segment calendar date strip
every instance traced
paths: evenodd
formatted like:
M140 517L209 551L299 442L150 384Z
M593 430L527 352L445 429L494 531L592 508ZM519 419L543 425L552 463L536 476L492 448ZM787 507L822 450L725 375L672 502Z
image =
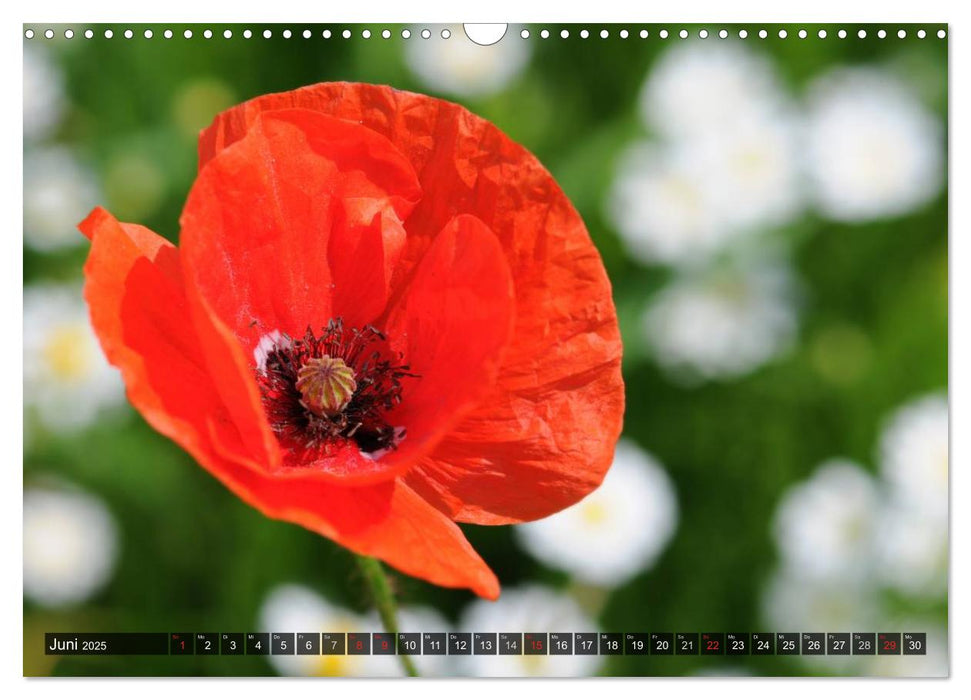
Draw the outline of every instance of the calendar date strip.
M497 633L473 632L403 632L396 634L376 632L236 633L111 633L45 633L45 654L58 656L111 655L218 655L222 656L265 655L542 655L709 656L812 655L820 656L875 655L926 655L926 633L904 632L829 633L807 632L742 633L604 632L513 632Z

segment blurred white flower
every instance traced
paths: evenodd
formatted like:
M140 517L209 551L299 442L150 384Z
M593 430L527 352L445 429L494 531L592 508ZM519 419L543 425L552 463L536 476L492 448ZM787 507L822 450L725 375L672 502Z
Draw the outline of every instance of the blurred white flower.
M613 463L601 486L575 505L542 520L517 526L516 531L522 544L536 558L553 567L565 570L581 581L607 587L619 585L638 573L651 567L674 533L678 517L678 507L673 485L661 466L649 455L630 442L622 440L616 447Z
M885 618L878 601L875 589L866 581L849 579L845 580L820 580L807 577L800 571L782 568L773 574L764 591L762 601L763 618L766 625L778 632L852 632L876 630Z
M606 209L630 253L642 262L697 266L732 242L766 228L786 224L799 210L802 198L801 165L797 132L788 100L778 86L769 61L739 44L690 42L673 47L660 58L641 92L642 115L663 138L659 145L633 144L622 157Z
M26 597L42 606L57 607L82 602L100 590L109 581L115 565L118 546L118 532L114 519L101 500L94 496L80 491L28 488L24 490L23 511L23 590Z
M768 228L786 223L797 213L801 204L801 178L795 130L790 121L781 117L761 122L747 122L705 131L687 141L658 146L643 142L632 145L621 157L616 178L608 200L607 212L629 252L641 262L695 267L733 242Z
M809 479L790 488L781 500L775 515L773 531L784 565L801 576L810 579L823 579L831 581L846 581L863 578L869 573L868 556L877 533L880 495L875 482L861 467L847 460L831 460L821 464Z
M25 43L23 53L23 133L25 142L36 141L50 135L61 122L65 105L63 78L59 69L44 49Z
M24 292L24 405L34 410L42 423L51 430L68 430L83 427L94 421L100 410L124 403L124 387L118 372L108 364L91 327L80 288L71 285L27 287Z
M887 422L880 439L879 454L881 471L890 488L889 502L884 511L881 527L882 535L877 547L877 568L885 583L910 595L923 596L943 596L947 590L948 546L948 497L949 435L947 398L943 395L931 395L912 401L896 411Z
M436 610L426 607L403 606L398 609L397 619L400 632L438 633L451 631L451 624ZM438 677L451 675L456 657L445 655L418 655L410 657L421 677ZM405 675L398 656L388 655L373 655L368 657L359 675L370 677L395 677ZM384 629L378 614L373 611L365 617L365 631L380 631Z
M935 116L892 74L871 68L842 68L818 78L810 90L807 121L808 164L817 202L824 214L836 220L855 222L902 215L923 204L936 195L942 185L943 171L942 128Z
M641 262L686 265L701 263L713 253L721 249L738 231L718 218L718 194L705 178L705 159L697 148L662 147L643 142L631 146L621 157L617 173L607 204L607 214L616 227L629 253Z
M599 632L596 623L587 617L575 601L567 595L542 586L533 585L525 587L505 589L497 602L477 600L469 605L462 616L459 629L472 632ZM601 664L601 657L592 655L471 655L456 658L465 675L487 677L523 677L527 676L580 677L594 675Z
M700 274L684 275L656 295L641 319L643 332L660 365L673 376L688 381L741 376L755 369L787 349L795 338L798 322L795 285L788 267L778 262L741 262Z
M80 163L70 151L64 148L56 147L45 149L29 150L25 153L23 191L24 221L24 241L30 247L43 252L82 244L85 240L76 227L98 202L98 190L93 174Z
M900 505L899 501L891 501L881 512L878 527L880 535L875 542L875 567L877 575L884 584L911 596L920 597L946 597L948 582L948 524L946 519L928 517L914 508Z
M760 121L747 121L718 129L711 129L692 139L687 147L696 150L702 186L710 192L717 220L738 235L785 224L798 212L802 195L801 160L798 150L797 131L791 119L780 114Z
M879 455L881 472L891 487L894 498L902 504L915 509L925 517L947 522L948 507L949 429L947 397L943 395L932 395L915 400L902 407L889 419L880 438Z
M441 31L433 31L429 39L419 38L419 29L413 29L413 38L405 44L405 57L409 68L425 85L434 90L463 97L487 96L499 92L522 72L529 60L529 42L521 39L512 27L508 28L505 36L497 43L487 46L478 45L469 39L461 25L449 27L450 35L448 39L441 38Z
M764 121L771 118L784 104L785 98L779 87L772 65L766 57L752 51L742 43L685 42L676 44L658 59L640 94L640 108L647 125L667 136L692 136L709 129L722 130L733 125Z
M259 612L259 625L263 631L272 633L369 632L373 631L361 616L333 605L311 589L295 584L284 584L273 589L267 596ZM266 657L280 675L309 676L366 676L365 668L368 657L349 655L295 655L271 655Z

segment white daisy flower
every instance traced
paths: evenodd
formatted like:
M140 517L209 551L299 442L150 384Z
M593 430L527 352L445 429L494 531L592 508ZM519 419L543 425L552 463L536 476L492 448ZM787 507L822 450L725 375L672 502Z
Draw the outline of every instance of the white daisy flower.
M910 595L919 596L944 596L947 590L948 562L948 513L949 415L946 395L931 395L912 401L896 411L887 422L880 438L879 457L881 472L889 486L891 499L882 516L882 536L877 544L876 558L879 574L886 584Z
M797 214L801 205L803 189L797 131L791 118L780 115L758 121L747 121L706 131L693 138L686 147L696 151L702 186L709 191L716 219L737 236L785 224Z
M462 97L483 97L500 92L523 71L530 57L529 42L522 40L511 25L500 42L487 46L479 45L469 39L461 25L447 27L451 35L446 39L441 37L441 28L435 29L427 40L419 36L420 29L412 29L413 37L405 45L405 59L410 69L425 85L433 90Z
M642 262L696 267L735 242L766 229L788 223L801 207L802 191L796 132L789 120L781 117L759 122L745 122L703 132L689 140L660 146L643 143L634 144L621 157L616 179L608 199L607 211L630 254Z
M631 254L642 262L697 266L741 237L788 222L799 210L802 198L798 136L787 99L779 89L769 61L739 44L688 43L675 46L661 57L642 90L641 108L648 125L666 138L662 145L634 144L621 158L618 173L608 204L608 213Z
M706 159L698 149L685 147L663 147L643 142L631 146L621 157L617 173L607 204L607 211L629 253L641 262L680 265L698 264L725 247L739 231L718 217L720 196L709 184L705 174Z
M29 247L42 252L81 245L85 240L76 227L97 203L99 198L98 189L93 174L79 162L71 152L65 148L56 147L44 149L29 150L25 153L23 199L24 213L24 241Z
M259 625L263 631L271 633L322 633L369 632L373 631L363 617L345 609L333 605L311 589L295 584L284 584L273 589L266 597L259 612ZM365 671L368 657L352 655L295 655L271 655L266 657L279 674L293 676L357 676L368 675Z
M596 623L587 617L576 602L567 595L543 586L533 585L526 587L505 589L497 602L477 600L468 606L462 617L459 629L471 632L599 632ZM581 677L594 675L600 666L602 657L594 655L549 655L475 655L456 657L465 675L487 677L523 677L528 676Z
M891 416L884 429L879 444L880 471L890 485L895 498L905 505L916 509L922 516L946 522L948 511L949 421L947 398L943 395L932 395L908 403Z
M674 377L686 381L738 377L750 372L787 350L795 338L798 324L795 283L787 266L762 261L757 263L737 263L700 274L685 275L657 294L645 311L641 322L644 336L660 365Z
M664 53L655 64L640 94L640 111L647 125L667 136L693 136L710 129L722 130L733 125L764 121L778 111L785 102L771 63L766 57L750 50L744 43L720 42L685 42L676 45Z
M868 572L868 555L877 533L877 515L880 505L880 495L875 481L859 466L847 460L831 460L822 464L809 479L792 487L783 497L776 511L773 532L785 567L808 579L832 581L846 581L863 578Z
M110 579L114 569L118 550L118 532L114 519L102 501L93 495L73 490L56 490L45 488L27 488L24 493L23 508L23 588L25 597L45 607L57 607L80 603L101 590Z
M61 121L65 108L64 85L63 77L57 65L43 48L27 43L23 51L23 130L25 142L37 141L51 135Z
M630 442L623 440L616 447L613 463L601 486L575 505L542 520L517 526L516 532L522 545L536 558L553 567L565 570L580 581L606 587L619 585L652 566L671 538L677 525L678 511L676 495L671 481L660 465L649 455Z
M81 428L93 422L101 410L124 404L124 386L116 370L108 364L91 327L80 289L71 285L61 286L32 286L24 290L24 403L49 430L68 430Z
M807 121L807 140L808 164L818 206L826 216L840 221L859 222L902 215L928 202L941 188L944 176L942 124L893 74L870 68L845 68L836 70L817 80L810 90Z
M879 535L874 542L876 574L884 584L909 596L941 598L947 595L949 554L948 541L948 523L946 518L929 517L914 508L893 501L883 508L878 521Z

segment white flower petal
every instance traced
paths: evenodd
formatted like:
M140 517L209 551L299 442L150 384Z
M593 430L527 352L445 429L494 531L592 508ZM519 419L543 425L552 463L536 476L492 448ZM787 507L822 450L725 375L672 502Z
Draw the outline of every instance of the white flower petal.
M78 491L29 488L24 491L23 512L24 543L23 562L23 579L24 595L40 605L56 607L79 603L97 593L109 580L114 568L118 546L118 532L114 519L103 503L95 496Z
M694 136L703 131L762 120L775 114L785 102L771 64L767 58L738 43L687 42L677 44L660 56L640 94L641 113L647 125L670 137Z
M69 430L83 427L94 421L102 409L120 405L124 402L124 387L118 372L108 364L91 327L79 286L29 286L24 293L24 406L35 410L41 422L52 430Z
M946 521L948 512L949 426L947 398L943 395L932 395L912 401L901 408L889 419L880 438L879 453L881 473L890 485L896 498L928 517L938 521Z
M642 321L642 331L658 362L673 378L691 381L742 376L752 371L788 349L795 338L798 322L795 285L788 267L780 263L737 264L700 275L685 275L657 294L645 311Z
M831 460L822 464L809 479L792 487L783 497L776 512L773 531L784 565L808 579L831 581L861 580L869 574L869 552L878 534L879 491L873 479L859 466L847 460Z
M698 267L716 254L767 229L788 223L801 210L804 185L801 174L797 132L790 117L781 114L758 121L723 124L685 139L659 145L643 142L632 144L620 157L617 173L607 201L607 213L630 254L642 262L667 264L682 267Z
M858 222L902 215L924 204L937 194L943 183L942 125L893 74L870 68L842 68L820 77L810 89L807 124L808 163L818 205L825 215L836 220Z
M93 175L68 149L57 147L36 150L32 149L25 152L24 169L24 239L27 246L43 252L82 245L85 239L76 228L98 202L98 189Z
M516 531L521 543L536 558L553 567L565 570L581 581L603 586L615 586L650 568L673 536L678 518L678 506L673 486L668 476L654 459L631 442L621 441L617 446L613 463L601 486L577 504L542 520L517 526Z
M875 564L877 575L884 584L912 597L944 598L948 588L948 519L930 517L909 505L894 500L882 510L878 523L879 536L875 543Z
M630 254L644 263L685 264L697 263L724 247L733 234L733 230L718 219L715 195L704 179L704 164L695 150L684 148L660 147L645 143L632 145L622 157L608 203L608 213Z
M55 63L44 49L25 43L23 54L23 130L25 142L36 141L51 135L61 121L65 107L63 76Z

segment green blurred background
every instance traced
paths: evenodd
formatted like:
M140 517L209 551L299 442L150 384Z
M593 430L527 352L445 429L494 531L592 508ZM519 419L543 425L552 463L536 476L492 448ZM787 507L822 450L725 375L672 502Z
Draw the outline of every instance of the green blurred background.
M437 86L405 59L407 42L399 25L369 26L372 38L341 39L336 25L331 39L320 38L324 25L291 25L293 38L283 38L281 26L211 26L215 36L204 39L201 26L116 25L111 39L81 36L86 27L73 25L74 38L65 40L63 24L49 41L40 25L25 44L60 94L58 121L39 136L25 136L25 162L42 149L64 149L89 172L92 195L122 220L141 223L175 241L180 210L196 171L195 136L219 110L257 95L335 79L379 83L458 100L523 144L548 167L582 215L610 273L625 340L626 437L655 456L674 484L679 512L675 533L652 566L616 588L596 589L529 555L510 527L463 527L470 540L507 589L534 581L570 593L605 631L773 631L763 612L764 587L780 561L771 523L781 498L831 456L848 457L876 475L876 447L888 416L912 399L947 389L947 184L903 214L852 222L833 220L810 206L754 239L782 249L799 289L798 322L791 347L739 376L684 381L657 362L640 326L645 307L679 275L678 266L645 263L630 254L606 206L624 150L639 139L662 140L638 114L639 93L657 60L679 39L658 39L659 26L630 26L630 37L578 36L579 27L530 27L529 54L504 84L467 97ZM44 631L254 631L266 594L282 582L302 583L338 606L363 613L369 604L348 552L298 526L268 520L244 504L124 405L108 406L94 419L67 430L37 418L26 386L24 488L78 488L102 501L118 526L118 550L107 581L84 600L54 605L24 597L24 671L30 675L273 675L266 657L45 657L39 652ZM922 105L945 128L947 108L947 43L932 36L878 39L872 26L867 40L836 38L837 26L812 26L807 40L795 38L802 25L787 27L789 38L755 39L760 26L733 26L728 43L743 43L769 60L785 93L798 105L811 81L835 66L879 63L918 86ZM824 663L808 666L795 657L610 658L599 667L600 674L684 674L727 671L768 675L843 672ZM25 227L24 290L78 281L87 250L82 241L35 246ZM473 596L394 574L401 602L434 607L454 624ZM914 597L877 587L886 622L913 617L945 625L946 595ZM822 27L831 35L825 42L811 36ZM503 40L520 42L518 26Z

